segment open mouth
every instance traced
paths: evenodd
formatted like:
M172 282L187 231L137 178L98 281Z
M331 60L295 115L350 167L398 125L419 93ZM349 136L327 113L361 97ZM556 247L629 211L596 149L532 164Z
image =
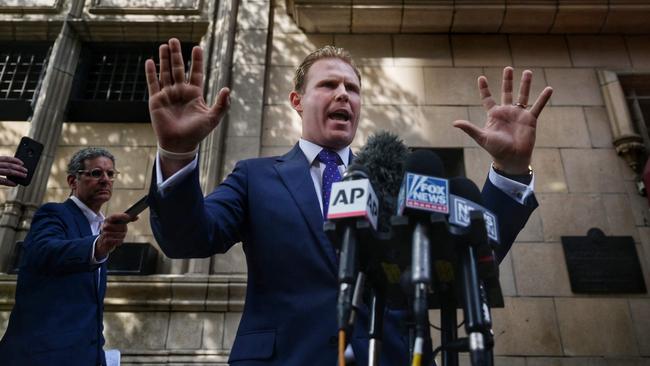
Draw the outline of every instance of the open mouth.
M344 121L349 121L351 118L351 113L346 110L342 109L331 112L329 113L328 114L328 118L335 120Z

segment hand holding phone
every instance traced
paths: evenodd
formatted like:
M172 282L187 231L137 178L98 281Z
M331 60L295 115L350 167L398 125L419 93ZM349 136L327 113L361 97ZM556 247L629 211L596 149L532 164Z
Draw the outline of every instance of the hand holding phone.
M9 179L9 177L16 177L23 178L27 177L27 169L23 166L24 164L21 160L14 157L6 156L0 156L0 185L12 187L16 186L16 183Z
M15 154L15 157L23 162L23 166L27 169L25 178L12 172L6 175L8 180L16 184L26 186L30 184L40 158L43 148L42 144L28 137L25 136L21 139Z
M125 211L125 213L131 217L132 219L136 217L137 216L148 207L148 203L147 201L148 195L146 195L140 199L134 204Z

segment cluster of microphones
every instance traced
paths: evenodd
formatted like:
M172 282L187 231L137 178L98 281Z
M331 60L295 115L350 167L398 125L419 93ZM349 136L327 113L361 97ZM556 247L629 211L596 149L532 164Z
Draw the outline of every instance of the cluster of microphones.
M355 311L363 304L369 304L371 320L370 324L369 365L377 364L381 346L383 313L385 306L409 311L414 336L411 346L411 365L418 366L422 363L423 345L428 338L429 323L428 309L453 307L454 327L456 306L462 307L467 338L457 339L455 329L448 331L451 337L443 335L443 351L469 352L472 365L490 365L493 340L490 307L504 306L498 279L498 264L493 253L499 244L498 218L482 206L480 191L472 181L463 177L446 178L442 161L433 151L423 149L412 152L393 134L382 132L370 137L344 175L342 181L333 184L325 230L331 240L339 249L339 289L337 311L339 334L349 334L355 321Z

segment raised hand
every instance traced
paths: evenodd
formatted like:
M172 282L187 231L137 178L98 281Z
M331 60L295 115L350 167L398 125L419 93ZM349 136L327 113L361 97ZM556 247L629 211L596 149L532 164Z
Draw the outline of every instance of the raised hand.
M503 77L501 101L500 105L495 102L488 87L487 77L483 76L478 77L478 86L483 105L487 113L487 119L484 127L480 128L466 120L458 120L453 122L454 126L460 128L471 137L493 157L495 168L510 174L523 174L528 171L535 143L537 119L552 94L552 87L546 87L539 95L532 107L528 109L529 94L532 80L532 72L528 70L523 71L517 101L513 105L513 67L506 67L503 71Z
M213 106L208 106L203 97L203 54L200 47L194 47L192 51L192 63L189 78L185 79L185 68L181 50L181 45L179 39L173 38L159 47L160 73L156 77L156 69L154 61L150 59L145 62L145 70L149 94L149 108L153 128L158 140L159 145L165 150L176 153L182 153L194 150L198 145L218 124L229 104L228 100L229 88L222 88Z
M13 176L23 178L27 176L27 169L23 166L23 162L19 159L14 157L6 156L0 156L0 185L3 185L13 187L17 184L5 177Z

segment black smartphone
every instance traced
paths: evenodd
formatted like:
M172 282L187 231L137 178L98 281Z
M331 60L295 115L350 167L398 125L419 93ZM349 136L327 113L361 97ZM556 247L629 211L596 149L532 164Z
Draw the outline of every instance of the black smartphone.
M134 204L125 211L125 213L129 215L132 219L138 215L148 207L148 200L147 202L148 195L146 195L140 199Z
M17 184L25 186L30 184L41 156L43 149L43 144L24 135L21 139L15 154L15 157L24 162L24 166L27 170L27 175L25 178L14 176L7 176L8 179Z

